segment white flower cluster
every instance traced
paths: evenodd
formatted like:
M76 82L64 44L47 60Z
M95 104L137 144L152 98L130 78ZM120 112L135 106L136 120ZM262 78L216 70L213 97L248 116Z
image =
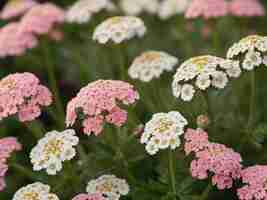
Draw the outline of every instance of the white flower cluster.
M56 194L50 193L50 186L39 182L35 182L37 183L30 184L26 186L21 188L14 194L13 199L14 200L59 200L59 199Z
M242 67L246 70L253 70L255 66L256 67L262 64L266 65L267 67L267 57L265 54L267 51L267 37L265 37L257 35L253 35L245 37L238 42L233 44L229 49L227 53L227 58L232 59L236 58L238 56L244 56L243 58Z
M113 11L116 9L114 4L109 0L80 0L76 2L67 10L65 18L67 22L72 23L78 23L80 24L88 22L94 14L96 14L103 10L112 11Z
M142 133L141 142L142 144L146 144L146 151L151 155L153 155L157 153L160 149L164 149L169 148L174 149L180 146L181 142L179 136L183 134L184 132L184 127L188 124L187 120L178 112L176 111L172 111L168 113L157 113L153 115L151 120L150 121L146 123L143 134Z
M136 36L141 37L146 33L146 28L143 21L139 18L132 16L117 16L109 18L96 27L96 28L93 35L93 40L95 40L102 44L106 43L110 40L117 44L130 39Z
M75 156L76 152L74 148L72 147L77 145L79 141L79 137L75 136L75 131L71 129L69 129L62 132L52 131L47 133L43 138L39 140L37 145L33 148L30 154L31 162L33 164L33 168L35 171L39 171L46 168L46 172L50 175L54 175L59 171L62 169L62 162L68 160L70 160Z
M194 57L184 62L177 70L176 74L174 75L174 79L172 85L173 95L178 98L180 97L183 101L191 101L194 96L195 90L194 85L201 90L205 90L211 86L219 89L223 89L227 85L228 81L228 76L235 78L239 77L241 73L241 70L239 66L239 62L237 61L230 60L208 55L204 56Z
M191 1L192 0L164 0L160 3L158 11L158 16L159 14L160 19L164 20L168 19L173 16L179 14L184 13L188 7Z
M159 78L161 74L165 71L171 71L178 63L178 59L175 57L168 54L164 52L156 51L149 51L142 54L135 59L130 67L128 71L129 76L134 79L138 79L144 82L148 82L152 80L154 78Z
M129 192L129 186L127 182L123 179L118 178L114 175L102 175L102 176L94 180L91 180L88 184L86 190L89 194L100 193L103 195L104 200L119 200L120 196L123 195L127 195Z
M124 13L125 13L128 15L138 15L142 13L142 12L146 12L150 14L154 14L157 13L159 4L159 1L157 0L120 0L120 6Z

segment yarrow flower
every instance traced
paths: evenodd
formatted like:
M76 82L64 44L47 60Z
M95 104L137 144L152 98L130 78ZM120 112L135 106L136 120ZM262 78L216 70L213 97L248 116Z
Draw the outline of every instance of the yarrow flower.
M35 120L34 119L41 115L41 107L50 105L52 102L52 96L49 90L44 86L40 84L38 78L34 74L28 73L16 73L7 76L0 81L0 120L13 115L17 114L20 122Z
M118 178L114 175L102 175L102 176L94 180L89 181L89 182L86 189L87 193L90 194L98 193L102 194L104 200L119 200L121 196L126 195L129 193L129 186L126 180Z
M173 70L173 69L178 62L178 59L164 52L156 51L147 51L136 58L133 62L128 71L130 77L134 79L138 79L144 82L148 82L152 80L154 78L159 78L161 74L165 71L169 71Z
M160 19L165 20L170 18L175 15L183 13L186 11L191 2L191 0L164 0L160 3L158 11L158 16L159 14Z
M242 160L240 154L225 146L221 144L208 142L207 133L199 129L195 130L189 129L185 134L185 149L186 153L194 152L196 158L191 163L191 173L193 177L201 180L208 178L209 174L212 176L212 181L213 185L217 185L217 188L221 190L227 188L231 188L234 180L240 178L241 174L242 166L241 164Z
M77 145L79 141L78 137L74 135L76 134L74 130L69 129L62 132L54 131L48 132L43 138L39 140L37 145L33 148L30 154L31 162L35 171L39 171L46 168L46 172L50 175L54 175L62 169L62 162L67 160L71 160L75 156L76 152L73 147Z
M243 17L247 17L264 16L265 14L265 9L263 5L257 0L233 0L229 2L229 9L231 14L235 16Z
M18 143L17 139L13 137L8 137L4 138L1 138L0 141L0 191L1 191L6 187L5 180L6 179L4 179L8 169L7 159L9 158L14 151L18 151L22 149L22 147L20 143Z
M39 182L34 182L36 183L30 184L28 185L19 189L14 195L12 200L59 200L59 199L56 194L50 193L50 186Z
M11 18L20 16L27 12L30 9L38 4L38 3L33 0L11 0L6 3L0 14L0 19L6 20L7 19L11 19Z
M113 11L116 9L114 4L109 0L78 0L80 1L76 1L68 10L65 17L66 21L70 23L77 23L82 24L90 21L93 15L94 15L98 13L103 10L112 11Z
M236 78L240 76L241 72L238 61L234 61L208 55L204 56L200 56L191 58L183 63L181 65L177 70L176 74L174 75L174 79L172 85L173 95L178 98L180 97L183 101L191 101L194 96L195 90L193 83L197 88L201 90L205 90L212 86L219 89L223 89L227 85L228 81L228 76Z
M120 43L126 40L128 40L136 36L141 37L143 37L146 31L146 28L143 21L139 18L132 16L117 16L109 18L96 27L96 28L93 34L93 40L95 40L102 44L106 43L110 40L115 43Z
M111 80L99 80L94 82L90 83L85 87L81 89L77 96L70 101L67 106L67 110L66 123L68 127L74 124L76 120L81 120L84 128L83 132L89 135L93 132L96 135L100 134L103 128L105 122L112 124L119 127L125 123L127 119L127 112L119 107L118 102L126 105L133 104L139 97L138 92L134 90L133 86L128 83L123 81Z
M141 137L141 142L142 144L146 144L146 150L150 155L154 155L155 154L161 149L165 149L169 148L173 150L180 146L181 142L179 136L183 134L184 132L184 127L188 124L187 120L178 112L176 111L172 111L168 113L157 113L153 115L151 120L145 124L144 132L143 133Z
M158 0L124 0L120 0L120 6L124 12L125 13L128 15L138 15L142 13L142 12L146 12L150 14L156 14L158 10L159 2Z
M247 185L240 188L237 192L240 200L254 200L252 199L259 200L263 200L267 198L266 182L267 180L267 166L265 165L254 165L256 166L249 167L243 170L242 171L241 175L243 183Z
M224 16L228 14L228 5L226 1L224 0L192 0L192 2L190 3L185 15L186 18L193 18L204 17L202 18L207 19L214 18Z
M267 37L265 37L257 35L251 35L242 39L238 42L233 44L229 49L227 53L227 58L232 59L238 59L242 60L242 67L246 70L252 70L256 67L260 66L262 64L266 66L267 66L267 58L266 54L267 48Z
M95 194L80 194L74 197L72 200L104 200L103 196L101 194L97 193Z

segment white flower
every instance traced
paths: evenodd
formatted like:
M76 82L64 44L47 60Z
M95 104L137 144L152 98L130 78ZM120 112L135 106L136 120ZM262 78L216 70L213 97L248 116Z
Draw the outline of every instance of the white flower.
M39 182L35 182L37 183L30 184L26 186L19 189L14 195L12 200L50 200L59 200L59 198L54 194L50 193L50 186Z
M129 192L129 186L127 182L125 180L117 178L116 176L112 175L102 175L102 176L94 180L89 181L89 182L86 189L87 193L92 194L96 193L100 193L103 195L103 199L106 200L119 200L120 196L123 195L127 195Z
M68 23L77 23L81 24L90 21L90 20L92 16L93 15L105 9L106 10L111 11L115 10L115 6L113 4L110 0L80 0L76 2L67 10L65 18Z
M106 43L110 40L117 44L130 39L136 36L138 37L142 37L145 33L146 32L146 28L142 20L139 18L132 16L115 16L117 17L113 17L109 18L96 27L96 28L93 35L93 40L95 40L102 44Z
M267 56L264 56L262 62L266 67L267 65Z
M181 99L185 101L191 101L194 95L195 91L194 87L192 85L188 84L184 84L182 87L181 92Z
M54 175L62 169L62 162L67 160L71 160L75 156L76 152L73 146L76 146L78 144L79 140L77 136L75 136L75 130L69 129L62 132L52 131L47 133L43 138L39 140L37 144L32 150L30 154L31 162L33 165L33 170L38 171L45 169L49 175Z
M199 89L204 90L208 88L210 86L211 82L209 75L203 74L204 75L199 75L196 80L196 85Z
M178 59L164 52L156 51L148 51L135 58L135 59L130 67L128 71L129 76L134 79L138 79L145 82L149 82L150 81L154 78L158 78L165 71L169 71L173 70L173 69L178 62Z
M172 111L168 113L157 113L153 115L151 120L147 122L145 126L144 131L141 137L141 143L146 144L145 148L147 152L151 155L153 155L157 153L160 149L165 149L169 148L174 149L180 145L180 140L179 136L183 134L184 132L184 127L188 124L187 120L178 112L176 111Z
M189 5L191 0L164 0L160 3L158 11L158 16L159 14L160 19L164 20L168 19L173 16L179 14L184 13L187 8Z
M178 98L180 97L181 93L182 86L180 85L178 81L173 81L172 84L172 92L175 97Z
M241 75L241 71L242 72L240 67L238 66L234 67L233 67L226 70L226 74L227 73L229 77L237 78Z
M249 50L245 56L245 60L250 60L253 66L259 66L262 62L261 54L260 53L255 51Z
M212 74L212 85L217 88L222 89L225 87L228 81L228 79L226 73L219 71Z
M146 12L150 14L154 14L156 13L158 9L159 1L157 0L120 0L120 6L124 12L125 13L128 15L137 15L141 14L142 11Z

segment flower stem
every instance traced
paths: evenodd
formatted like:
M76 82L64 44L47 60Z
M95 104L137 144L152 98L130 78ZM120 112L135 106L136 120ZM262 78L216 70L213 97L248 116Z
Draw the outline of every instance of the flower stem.
M251 89L250 101L249 114L248 123L247 125L249 130L253 128L254 123L255 107L256 91L256 86L255 75L255 71L253 70L250 75L251 75L250 79Z
M16 163L11 163L10 166L12 168L20 173L24 175L28 178L34 181L40 180L41 179L37 177L33 172L21 165Z
M200 200L204 200L208 198L209 193L212 189L212 185L210 182L204 191L203 191L199 199Z
M173 153L171 149L170 148L168 153L169 157L169 169L170 181L172 189L172 191L175 196L177 195L176 186L176 182L175 173L174 164ZM176 200L176 197L175 198Z

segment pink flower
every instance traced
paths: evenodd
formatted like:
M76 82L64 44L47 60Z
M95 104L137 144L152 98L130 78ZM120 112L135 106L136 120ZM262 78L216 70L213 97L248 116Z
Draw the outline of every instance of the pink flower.
M38 4L35 1L31 0L11 0L6 4L0 14L0 19L5 19L3 20L9 19L11 18L20 16L27 12L28 10Z
M220 189L231 188L234 180L240 177L242 168L241 162L242 160L240 154L235 152L231 149L221 144L213 143L208 142L207 133L200 129L196 130L188 129L185 135L186 144L185 145L185 150L187 154L191 152L195 152L196 159L191 162L191 172L192 176L196 178L201 180L207 178L208 178L209 174L212 175L212 181L213 185L217 185L217 188Z
M264 16L265 14L265 10L264 8L258 0L232 0L229 4L229 9L231 14L235 16L246 17L260 16Z
M206 19L219 17L227 15L228 11L228 5L226 1L224 0L192 0L192 2L190 3L185 15L186 18L193 18L202 17Z
M18 32L20 25L19 23L10 23L0 29L0 57L13 56L17 55L15 56L21 55L25 53L26 49L34 48L37 44L38 42L36 38L32 34L24 33L20 33Z
M50 105L52 102L52 96L49 90L44 86L40 85L38 78L34 75L30 73L16 73L7 76L0 81L0 120L13 115L18 114L19 120L23 122L25 121L29 121L33 120L38 117L41 113L40 107Z
M71 200L104 200L104 199L101 194L80 194L76 196Z
M255 199L258 200L267 199L267 166L265 165L258 165L250 167L249 167L243 170L242 170L241 174L242 180L246 185L236 191L238 192L239 199L244 200L251 200Z
M55 5L51 3L43 3L45 4L40 4L30 9L24 16L21 21L20 26L20 33L29 33L38 35L50 33L49 32L54 29L55 25L59 24L64 22L64 18L65 14L64 11Z
M89 135L93 132L97 136L102 130L105 122L118 126L122 126L126 122L127 118L127 112L119 107L119 103L126 104L124 105L133 104L139 97L138 92L134 90L133 86L126 82L113 80L100 80L90 83L85 87L81 89L77 96L70 101L67 106L67 111L66 122L67 126L73 125L77 119L81 119L83 121L82 124L84 128L84 132Z
M17 142L16 138L12 137L8 137L0 139L0 191L2 191L5 187L6 186L4 178L5 178L6 173L8 169L7 160L11 155L12 152L21 150L22 146Z

